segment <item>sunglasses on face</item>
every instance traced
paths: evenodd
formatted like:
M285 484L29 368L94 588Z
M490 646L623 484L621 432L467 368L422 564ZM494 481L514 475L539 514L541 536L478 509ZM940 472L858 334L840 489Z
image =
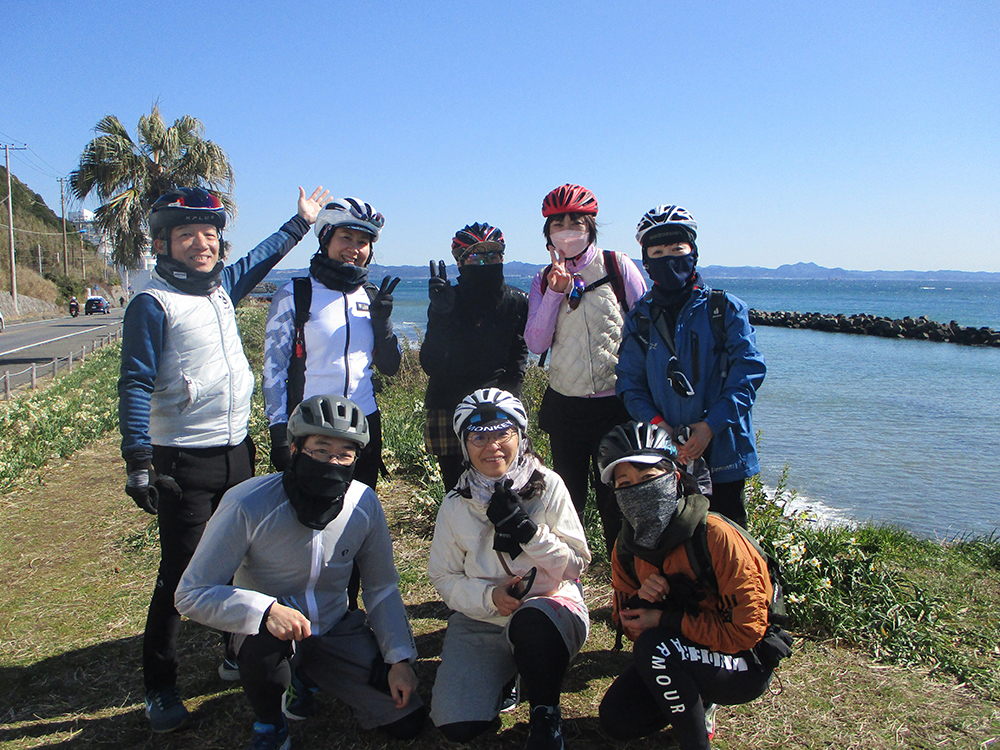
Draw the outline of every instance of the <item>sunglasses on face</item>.
M499 445L503 445L511 441L517 432L512 428L508 428L501 432L478 432L470 433L467 439L470 444L477 448L483 448L494 443Z
M467 254L462 257L461 262L463 266L472 266L495 265L503 262L503 253L496 251L489 251L487 252L472 252Z
M667 370L668 380L672 388L679 396L687 398L695 395L695 391L687 377L680 368L679 362L676 357L671 357L668 363Z

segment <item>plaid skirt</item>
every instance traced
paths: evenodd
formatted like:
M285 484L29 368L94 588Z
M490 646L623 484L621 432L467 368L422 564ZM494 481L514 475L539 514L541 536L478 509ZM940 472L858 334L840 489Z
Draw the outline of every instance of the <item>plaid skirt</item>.
M436 456L462 455L461 443L453 428L453 418L454 410L440 409L429 409L426 416L424 432L425 445L428 452Z

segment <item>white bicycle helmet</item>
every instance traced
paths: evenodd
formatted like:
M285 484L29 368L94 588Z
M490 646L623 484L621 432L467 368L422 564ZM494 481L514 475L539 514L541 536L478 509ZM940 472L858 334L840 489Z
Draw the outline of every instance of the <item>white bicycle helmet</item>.
M620 463L625 462L653 465L665 460L674 461L677 455L677 449L666 430L658 426L647 423L632 421L615 427L600 440L598 458L601 480L606 484L613 486L614 467Z
M495 388L480 389L465 397L456 407L453 418L453 427L460 440L464 457L469 460L463 433L467 431L475 431L478 425L486 426L499 420L507 420L518 429L522 438L527 434L528 420L526 411L520 400L507 391Z
M686 235L692 244L697 238L697 223L687 210L676 205L670 205L664 204L651 209L644 214L637 225L636 239L643 247L655 244L652 240L679 235Z
M325 246L331 232L337 227L341 226L366 232L372 236L372 242L377 241L385 222L384 217L373 208L370 204L351 197L347 197L329 202L318 214L315 226L315 231L321 246Z
M316 395L302 401L293 411L287 423L287 436L289 444L294 444L297 438L303 438L309 435L323 435L356 442L363 448L369 443L370 437L366 416L356 404L345 397L337 396Z

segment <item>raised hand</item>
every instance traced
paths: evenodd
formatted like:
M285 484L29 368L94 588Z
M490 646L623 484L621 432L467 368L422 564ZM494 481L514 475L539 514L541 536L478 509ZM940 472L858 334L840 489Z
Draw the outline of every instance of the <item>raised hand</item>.
M303 188L299 185L298 215L310 224L314 224L320 211L329 199L330 195L329 190L323 190L322 186L318 186L308 198L307 197Z
M448 280L445 262L441 260L436 267L434 261L429 261L430 278L428 284L428 290L431 307L438 313L446 313L453 310L455 290Z
M572 284L572 275L566 271L565 265L565 261L559 257L552 245L549 245L548 249L550 254L551 262L551 268L547 277L548 287L561 294L567 293Z
M392 292L401 280L398 276L390 280L390 276L383 277L383 279L376 295L370 304L370 315L372 319L386 320L390 317L393 307L393 297Z

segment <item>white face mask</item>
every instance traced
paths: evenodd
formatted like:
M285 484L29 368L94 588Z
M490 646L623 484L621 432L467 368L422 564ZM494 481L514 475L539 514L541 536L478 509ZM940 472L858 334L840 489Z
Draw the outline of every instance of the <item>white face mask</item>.
M564 230L550 235L550 240L553 246L555 247L561 258L573 258L584 252L590 244L589 237L589 233L585 230Z

